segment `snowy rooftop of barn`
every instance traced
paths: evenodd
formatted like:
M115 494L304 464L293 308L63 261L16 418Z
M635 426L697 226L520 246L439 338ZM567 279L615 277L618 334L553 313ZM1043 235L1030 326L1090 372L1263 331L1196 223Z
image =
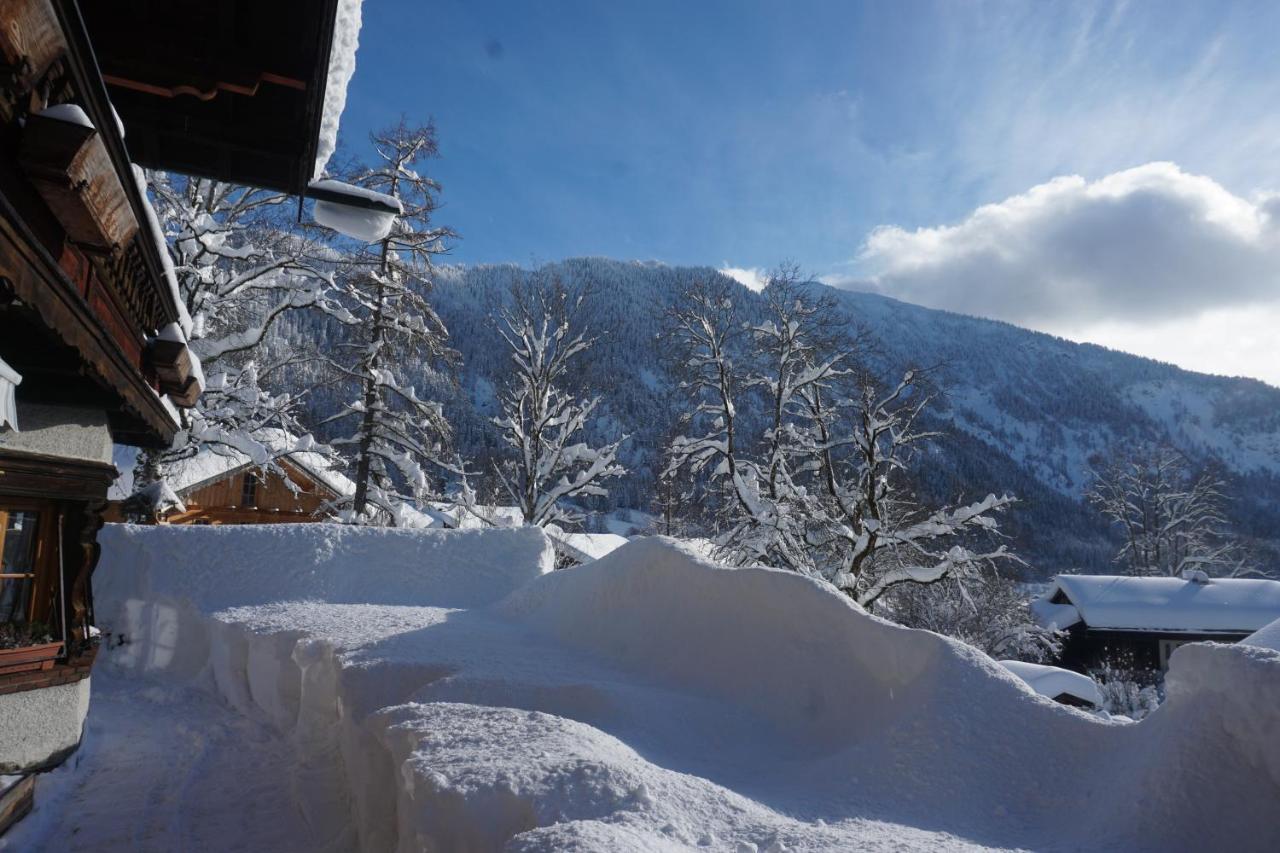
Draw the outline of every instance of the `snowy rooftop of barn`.
M1157 632L1212 633L1216 632L1237 633L1254 631L1280 617L1280 582L1261 579L1211 579L1204 581L1162 577L1132 577L1089 575L1060 575L1046 594L1032 603L1033 612L1042 626L1064 629L1081 622L1093 629Z

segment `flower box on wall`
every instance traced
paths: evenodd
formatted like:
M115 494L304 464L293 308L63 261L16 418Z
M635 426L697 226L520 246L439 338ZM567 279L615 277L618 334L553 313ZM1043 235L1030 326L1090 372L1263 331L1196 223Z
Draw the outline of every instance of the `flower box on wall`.
M61 641L6 649L0 649L0 676L16 673L51 669L57 658L61 656L63 647Z

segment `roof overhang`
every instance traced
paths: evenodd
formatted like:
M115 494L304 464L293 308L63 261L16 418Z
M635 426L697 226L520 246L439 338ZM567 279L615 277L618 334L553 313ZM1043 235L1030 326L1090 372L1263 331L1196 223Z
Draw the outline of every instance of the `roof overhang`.
M84 4L82 12L99 69L126 130L130 155L142 166L302 195L313 177L339 0L228 0L212 3L201 0L119 0Z

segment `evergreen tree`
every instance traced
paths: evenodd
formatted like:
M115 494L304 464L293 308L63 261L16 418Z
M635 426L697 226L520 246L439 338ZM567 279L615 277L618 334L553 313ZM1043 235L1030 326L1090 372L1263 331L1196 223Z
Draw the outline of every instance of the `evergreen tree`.
M461 474L461 467L450 451L451 430L439 402L421 397L405 374L426 382L454 382L459 358L448 342L448 330L427 299L433 276L432 258L444 252L452 232L431 222L438 205L439 185L415 169L439 153L433 125L411 126L403 122L370 137L377 158L372 166L357 166L349 177L352 185L393 198L403 209L387 236L376 243L359 246L343 259L337 279L349 312L344 321L358 329L356 337L335 347L342 357L329 359L332 367L354 390L354 397L325 422L352 422L351 432L331 442L336 447L350 448L355 494L350 498L348 517L355 521L398 524L403 520L404 502L432 498L439 492L433 474Z

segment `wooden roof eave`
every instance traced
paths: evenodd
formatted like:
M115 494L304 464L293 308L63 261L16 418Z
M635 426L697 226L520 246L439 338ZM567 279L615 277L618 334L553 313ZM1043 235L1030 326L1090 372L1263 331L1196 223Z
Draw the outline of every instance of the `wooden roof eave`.
M0 194L0 260L11 258L18 261L2 271L12 284L16 296L40 317L44 324L65 344L77 350L83 362L99 383L119 394L123 404L154 437L156 445L168 446L179 427L159 397L105 329L56 262L25 227L22 219L6 197Z
M167 322L177 322L181 314L167 282L155 235L150 234L150 218L147 212L148 204L133 177L132 164L104 83L101 77L83 19L75 0L52 0L69 47L66 59L82 101L81 105L99 134L114 168L119 176L131 209L141 229L149 233L139 237L140 249L150 277L159 290Z

